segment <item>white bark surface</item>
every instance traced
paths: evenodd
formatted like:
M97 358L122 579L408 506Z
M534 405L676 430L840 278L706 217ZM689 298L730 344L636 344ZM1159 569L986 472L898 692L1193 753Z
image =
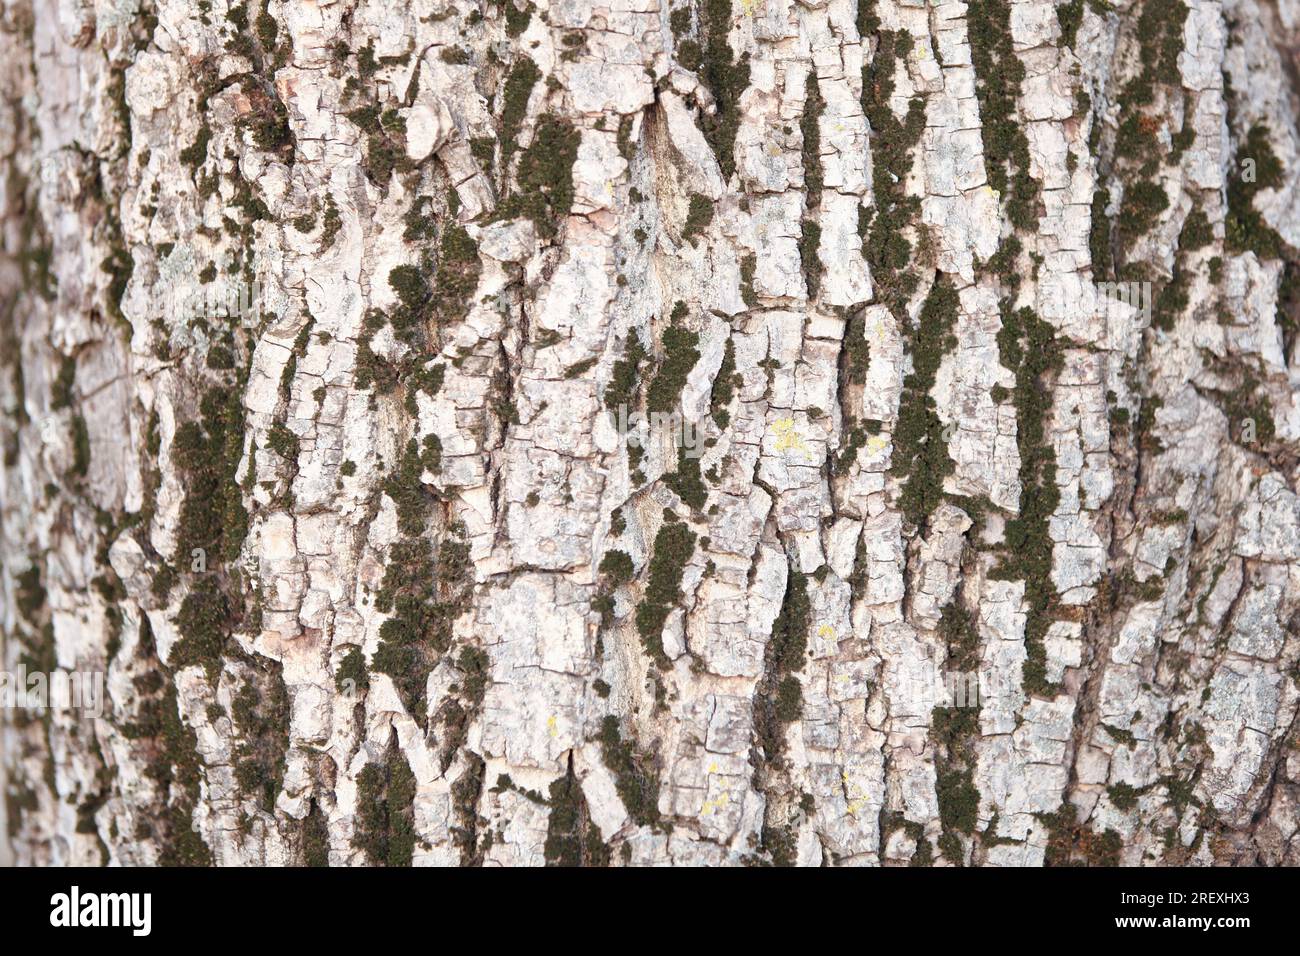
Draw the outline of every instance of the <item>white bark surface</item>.
M748 0L277 0L4 0L0 37L3 260L0 264L0 604L5 670L103 674L105 711L4 711L5 829L17 863L435 865L1300 863L1300 526L1296 330L1300 322L1299 5L1296 0L1115 3ZM615 428L617 405L677 412L704 430L698 476L665 429L636 449ZM933 683L977 676L979 706L945 706ZM254 315L193 305L243 288ZM1126 303L1106 291L1117 280L1150 292Z

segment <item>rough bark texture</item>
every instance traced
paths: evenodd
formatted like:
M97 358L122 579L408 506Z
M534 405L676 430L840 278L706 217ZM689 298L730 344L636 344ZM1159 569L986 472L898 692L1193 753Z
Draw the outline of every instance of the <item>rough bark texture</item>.
M0 33L3 262L0 266L4 667L105 673L105 713L5 711L6 830L17 862L155 864L1100 864L1300 863L1296 721L1300 654L1300 418L1293 376L1300 305L1297 2L912 0L4 0ZM707 441L693 460L663 425L642 448L618 434L619 407L698 421ZM193 293L244 288L254 311L194 307ZM979 702L934 696L932 683L979 674Z

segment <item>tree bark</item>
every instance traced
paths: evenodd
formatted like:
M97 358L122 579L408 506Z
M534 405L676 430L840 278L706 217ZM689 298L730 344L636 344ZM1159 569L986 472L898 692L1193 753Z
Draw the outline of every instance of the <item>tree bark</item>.
M0 265L0 517L5 671L102 679L102 706L5 709L5 829L22 864L601 865L922 865L1299 863L1300 417L1294 386L1300 278L1297 1L717 0L601 4L506 0L3 1L3 261Z

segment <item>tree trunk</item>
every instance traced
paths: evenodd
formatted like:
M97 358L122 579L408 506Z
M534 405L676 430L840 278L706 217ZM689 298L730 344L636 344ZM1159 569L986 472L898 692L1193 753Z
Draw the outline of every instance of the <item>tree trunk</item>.
M526 0L4 1L0 309L4 669L48 678L49 708L10 693L3 730L7 835L18 863L410 865L1299 863L1300 419L1292 369L1300 310L1298 0L1142 1L705 0L597 5Z

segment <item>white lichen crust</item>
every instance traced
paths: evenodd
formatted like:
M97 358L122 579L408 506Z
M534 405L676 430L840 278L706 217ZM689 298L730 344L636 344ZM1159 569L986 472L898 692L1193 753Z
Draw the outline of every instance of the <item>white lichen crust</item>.
M12 859L24 864L813 865L1300 864L1300 374L1300 112L1298 0L562 0L5 0L0 8L4 252L0 259L0 609L4 671L103 675L103 707L3 711L4 814Z

